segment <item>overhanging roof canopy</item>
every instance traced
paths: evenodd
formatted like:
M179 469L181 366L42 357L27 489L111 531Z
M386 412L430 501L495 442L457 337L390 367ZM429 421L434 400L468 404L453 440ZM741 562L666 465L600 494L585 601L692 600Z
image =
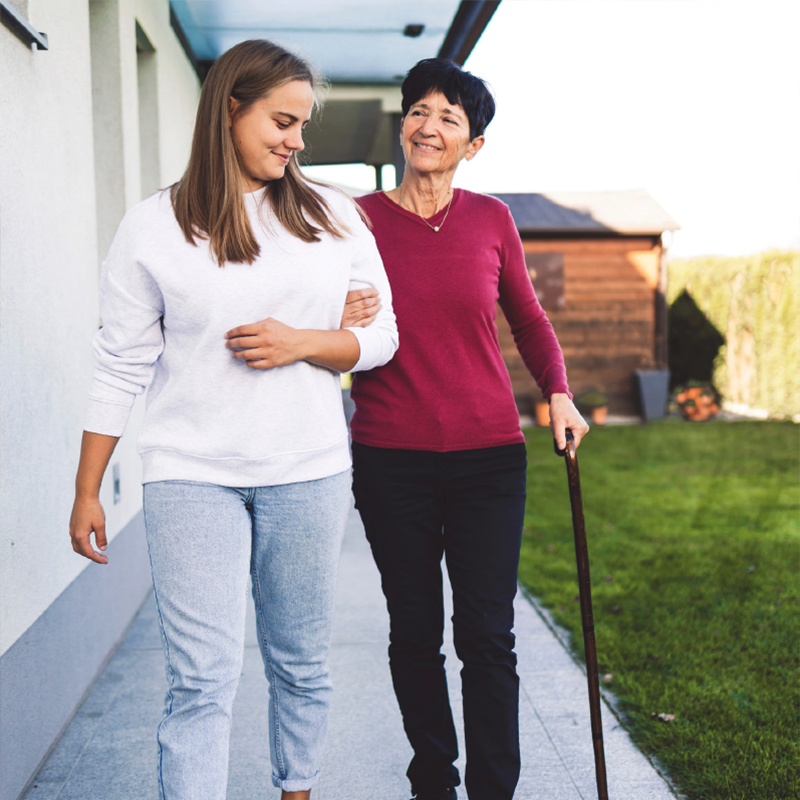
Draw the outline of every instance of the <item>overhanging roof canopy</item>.
M499 0L293 0L283 3L260 0L170 0L173 24L202 79L213 61L233 45L248 39L267 38L309 60L331 82L333 90L317 129L312 125L308 135L312 163L392 163L390 114L399 112L399 86L406 72L419 60L439 55L463 64L498 6Z
M232 46L246 39L259 38L269 39L308 59L334 83L379 84L397 84L411 65L424 58L436 55L443 44L459 5L458 0L322 0L298 0L282 3L259 0L173 0L172 6L198 61L211 62ZM413 25L424 26L417 36L403 35L406 28Z

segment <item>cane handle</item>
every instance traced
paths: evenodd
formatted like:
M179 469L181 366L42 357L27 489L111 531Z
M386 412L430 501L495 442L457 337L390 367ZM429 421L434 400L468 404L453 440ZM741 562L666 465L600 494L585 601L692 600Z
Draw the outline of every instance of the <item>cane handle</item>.
M556 441L554 437L553 442L555 454L561 457L565 457L567 452L567 448L559 449ZM565 432L567 443L574 442L574 437L570 428L566 428Z

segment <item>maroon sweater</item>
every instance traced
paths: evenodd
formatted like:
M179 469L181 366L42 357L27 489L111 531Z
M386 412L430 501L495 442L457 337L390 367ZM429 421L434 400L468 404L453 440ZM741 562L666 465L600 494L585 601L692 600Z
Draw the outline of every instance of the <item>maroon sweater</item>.
M442 228L436 233L418 216L402 208L380 192L357 199L373 224L373 231L391 286L400 342L396 355L387 365L355 374L351 395L357 407L350 427L354 442L384 448L442 451L474 449L524 442L510 379L502 358L495 321L497 300L507 318L523 360L547 399L553 393L569 393L563 356L551 324L535 295L525 263L521 241L507 206L493 197L456 189L446 222L444 209L428 221Z

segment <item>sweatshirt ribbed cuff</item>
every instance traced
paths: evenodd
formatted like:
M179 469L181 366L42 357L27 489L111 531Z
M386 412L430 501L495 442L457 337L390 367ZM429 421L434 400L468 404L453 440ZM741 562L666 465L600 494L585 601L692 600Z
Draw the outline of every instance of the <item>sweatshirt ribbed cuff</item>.
M349 327L345 329L352 332L356 337L359 344L360 352L358 360L354 366L350 371L353 372L363 371L371 369L379 364L382 347L380 337L375 335L375 332L362 327Z
M543 395L544 399L549 401L552 395L558 393L562 393L566 394L571 401L573 398L573 394L571 393L566 385L557 386L552 386L543 391Z
M84 426L84 431L110 436L121 437L125 430L132 406L123 405L90 399L87 410Z

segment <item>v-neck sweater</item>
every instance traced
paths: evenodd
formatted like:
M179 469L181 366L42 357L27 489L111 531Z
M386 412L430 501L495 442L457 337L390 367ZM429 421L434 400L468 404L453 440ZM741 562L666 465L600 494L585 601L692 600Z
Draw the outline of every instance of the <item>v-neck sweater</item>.
M94 339L95 366L85 430L112 436L122 436L135 397L147 390L145 414L137 445L143 461L143 481L188 480L242 488L318 480L350 468L349 444L338 372L304 361L264 370L251 369L224 346L227 330L271 317L297 329L337 330L349 289L373 287L380 291L384 307L369 328L351 328L361 351L354 371L386 364L398 346L390 289L375 242L350 199L334 189L314 186L350 232L341 239L322 232L317 243L307 243L290 234L274 216L262 190L243 196L260 253L253 263L216 263L207 240L188 243L176 220L168 191L159 193L130 210L121 223L102 270L100 291L103 326Z
M522 243L508 207L498 199L456 188L451 204L426 221L378 192L357 199L368 217L393 291L393 304L402 345L390 363L355 375L351 394L356 406L350 429L355 442L376 447L433 451L477 449L524 442L509 375L503 360L496 325L496 303L502 308L524 362L547 399L554 393L569 393L563 354L551 324L537 299L525 263Z

